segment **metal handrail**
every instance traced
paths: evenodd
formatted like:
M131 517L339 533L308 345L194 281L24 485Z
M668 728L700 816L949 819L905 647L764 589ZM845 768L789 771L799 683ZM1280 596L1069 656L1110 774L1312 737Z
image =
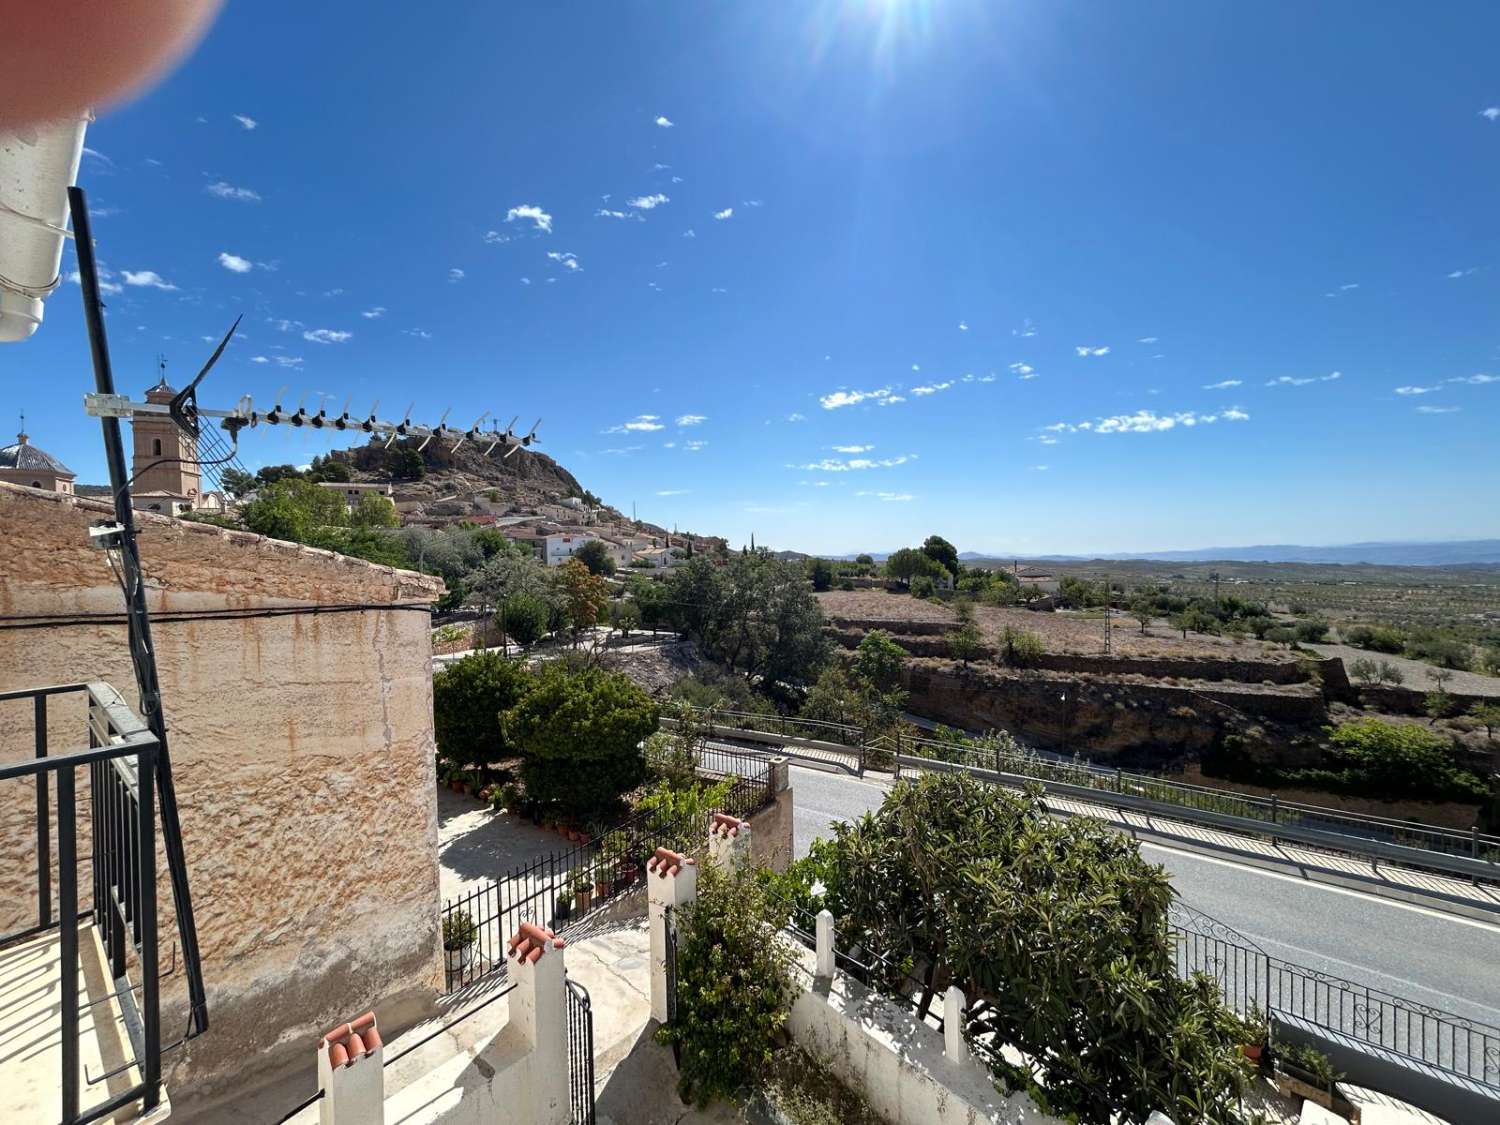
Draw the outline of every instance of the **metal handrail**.
M98 930L114 983L113 998L120 1004L140 1080L101 1104L81 1107L80 1008L75 1002L60 1006L60 1115L63 1125L81 1125L137 1102L142 1113L152 1111L160 1102L161 1069L156 846L158 831L156 779L161 743L109 684L96 682L0 692L0 702L33 700L35 754L31 760L0 767L0 781L34 776L36 783L38 924L0 937L0 943L18 941L57 929L62 996L75 996L80 967L79 922L86 920ZM88 748L49 754L48 700L56 695L86 693ZM87 799L90 830L91 904L88 911L78 912L80 858L77 835L79 804ZM56 786L57 915L52 908L52 783ZM128 951L135 951L141 977L139 1004L127 975ZM89 796L81 799L75 782L78 767L89 768Z

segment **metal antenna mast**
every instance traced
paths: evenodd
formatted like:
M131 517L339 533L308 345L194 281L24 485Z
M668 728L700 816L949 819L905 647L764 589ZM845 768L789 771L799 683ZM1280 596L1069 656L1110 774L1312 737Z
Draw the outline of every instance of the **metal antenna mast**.
M126 463L118 418L105 416L101 423L115 511L115 523L101 537L107 547L118 550L126 601L129 644L142 713L159 746L156 774L162 829L187 976L192 1025L198 1034L208 1028L208 1016L192 902L189 891L177 800L134 523ZM68 192L85 318L98 394L114 396L114 385L100 297L86 194L80 187L70 185Z

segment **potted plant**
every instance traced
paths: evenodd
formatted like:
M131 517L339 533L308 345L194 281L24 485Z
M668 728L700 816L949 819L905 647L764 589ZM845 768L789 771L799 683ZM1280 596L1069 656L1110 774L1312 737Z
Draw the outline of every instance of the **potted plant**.
M451 975L463 973L472 965L477 935L477 928L470 914L461 909L444 916L442 925L443 945L446 971Z
M1279 1043L1274 1051L1276 1086L1286 1096L1302 1097L1328 1109L1334 1109L1337 1099L1334 1084L1341 1076L1335 1071L1328 1055L1307 1044Z
M628 841L622 838L619 840L616 861L616 893L622 893L630 888L638 880L640 873L640 867L629 847Z
M1269 1040L1269 1024L1266 1016L1256 1003L1252 1001L1244 1018L1240 1021L1241 1031L1241 1052L1251 1062L1260 1067L1265 1055L1266 1045Z
M587 874L579 874L572 882L571 887L575 900L575 907L580 914L588 910L591 904L593 892L593 882Z
M555 899L553 921L557 923L568 921L571 917L572 911L572 900L565 894Z

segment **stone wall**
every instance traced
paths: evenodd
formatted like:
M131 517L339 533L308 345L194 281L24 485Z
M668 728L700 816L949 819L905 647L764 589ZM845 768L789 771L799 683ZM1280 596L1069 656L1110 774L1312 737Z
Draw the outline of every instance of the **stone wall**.
M442 592L437 580L249 534L139 514L141 552L153 614L318 606L323 612L224 620L163 621L152 626L209 1002L210 1032L164 1057L166 1085L176 1108L188 1112L305 1061L316 1036L348 1015L374 1006L392 1031L431 1010L442 981L428 604ZM88 527L111 515L97 503L0 485L0 615L119 614L123 598L104 553L88 546ZM137 704L123 623L85 620L38 628L9 628L0 651L0 690L102 678ZM0 929L35 921L34 795L30 782L0 785ZM30 704L0 704L0 760L13 761L32 754ZM82 704L52 707L48 736L55 751L77 746L84 733ZM174 1041L185 1025L185 986L180 966L163 984L163 1040ZM159 857L164 971L177 933L163 857ZM89 853L87 819L80 824L79 853Z
M1257 688L1232 684L1185 686L1149 681L1067 676L1056 673L973 667L965 669L948 661L914 660L905 668L904 685L910 693L909 710L926 718L967 729L1003 728L1039 746L1082 751L1100 759L1152 767L1199 756L1229 731L1244 726L1248 720L1303 724L1327 719L1322 693L1312 684Z

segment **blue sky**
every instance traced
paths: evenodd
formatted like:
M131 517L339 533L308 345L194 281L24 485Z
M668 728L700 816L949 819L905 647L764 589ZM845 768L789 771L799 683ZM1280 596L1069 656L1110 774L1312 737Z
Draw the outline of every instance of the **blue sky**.
M966 549L1039 552L1500 535L1500 206L1500 72L1493 63L1500 9L1491 5L847 1L484 5L230 4L197 52L150 94L99 116L82 169L110 282L109 327L118 382L143 389L161 351L180 382L240 311L246 332L209 379L203 401L331 399L422 419L543 418L543 447L609 502L661 523L806 550L889 549L939 531ZM92 382L75 286L62 287L35 339L0 352L34 439L91 481L103 476L98 431L79 406ZM306 460L324 448L308 436L261 429L243 435L248 464Z

